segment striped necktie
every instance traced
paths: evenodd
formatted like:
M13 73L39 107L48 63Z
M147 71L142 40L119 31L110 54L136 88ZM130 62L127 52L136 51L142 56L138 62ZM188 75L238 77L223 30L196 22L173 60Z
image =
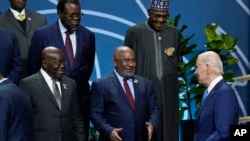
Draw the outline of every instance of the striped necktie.
M55 98L59 108L61 111L61 97L58 86L57 85L55 79L53 79L52 82L53 82L52 85L53 94Z

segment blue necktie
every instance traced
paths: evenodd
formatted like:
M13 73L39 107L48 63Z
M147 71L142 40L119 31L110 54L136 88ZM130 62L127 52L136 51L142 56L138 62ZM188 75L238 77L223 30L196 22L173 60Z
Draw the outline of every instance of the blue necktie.
M203 95L202 100L202 104L204 102L208 94L208 91L207 88Z

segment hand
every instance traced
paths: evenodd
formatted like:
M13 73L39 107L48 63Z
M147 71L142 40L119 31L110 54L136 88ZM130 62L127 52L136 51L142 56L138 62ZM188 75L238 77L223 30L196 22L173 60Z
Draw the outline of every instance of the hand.
M152 137L153 131L153 125L149 122L145 122L146 128L147 128L148 136L148 141L150 141Z
M111 132L110 136L110 140L113 141L122 141L122 139L119 135L119 131L120 132L124 129L120 128L116 128Z

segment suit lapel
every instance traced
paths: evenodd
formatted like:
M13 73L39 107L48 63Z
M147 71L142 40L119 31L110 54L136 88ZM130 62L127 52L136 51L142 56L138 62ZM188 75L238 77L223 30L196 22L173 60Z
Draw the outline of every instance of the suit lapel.
M125 92L118 79L115 73L113 72L112 76L111 74L112 83L114 84L114 88L117 88L118 92L118 94L123 98L121 99L125 100L129 107L132 109L132 108L129 101L127 96Z
M204 108L206 105L207 104L208 104L215 95L215 91L219 88L220 88L223 82L226 82L222 79L223 80L219 81L209 93L209 94L206 98L204 102L202 104L198 112L198 116L201 114L204 109Z
M135 108L136 110L137 104L138 106L140 101L138 101L140 94L139 96L140 92L139 85L139 80L134 76L132 79L133 84L134 88L135 103Z
M26 9L26 33L30 33L29 32L31 28L32 22L32 14L30 13L31 12Z
M16 18L14 16L10 10L8 10L7 13L7 17L6 18L9 24L11 24L16 27L17 27L17 29L24 33L25 33L25 32L21 26L18 22Z
M76 51L74 61L73 68L71 69L73 69L78 66L76 65L79 65L78 62L80 56L82 56L81 52L82 54L82 52L79 45L83 44L82 43L82 41L83 37L82 39L80 32L79 34L79 29L75 31L76 39Z
M64 79L64 76L61 80L60 87L61 85L61 97L62 95L61 104L61 111L63 112L64 111L66 107L64 107L68 100L72 98L70 98L71 94L72 93L68 93L70 92L67 81Z
M57 21L56 21L53 26L56 36L60 37L58 38L59 40L53 42L56 42L58 44L57 48L58 48L64 53L65 57L65 58L67 61L68 62L69 62L69 58L68 60L65 44L65 42L64 42L62 34L66 34L65 33L61 33L61 31L59 26L59 22ZM75 69L75 63L78 51L79 50L76 50L76 54L75 56L73 68L71 68L70 63L67 63L66 69L71 71L74 67ZM77 40L78 43L78 38L80 37L76 36ZM76 49L78 48L77 46ZM54 34L53 36L55 36Z
M57 103L55 98L47 83L40 72L38 73L37 74L37 82L36 80L37 85L41 90L49 99L51 102L57 106L58 110L60 110Z

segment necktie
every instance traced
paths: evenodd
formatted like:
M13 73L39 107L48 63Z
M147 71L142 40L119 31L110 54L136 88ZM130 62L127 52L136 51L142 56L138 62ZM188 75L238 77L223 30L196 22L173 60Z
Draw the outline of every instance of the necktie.
M206 90L203 95L202 100L202 104L204 102L208 94L208 90Z
M70 64L71 68L72 68L74 60L73 50L71 41L70 36L70 32L68 31L64 32L66 33L66 38L65 45L68 59L69 59Z
M61 111L61 98L59 90L55 80L53 78L52 82L53 80L52 87L53 93L58 105L58 106Z
M25 17L24 19L24 14L21 14L21 13L17 16L19 17L19 21L22 21L20 22L24 21Z
M135 104L131 91L127 82L127 79L125 78L123 79L124 83L124 87L129 101L131 106L132 106L133 109L135 109Z

